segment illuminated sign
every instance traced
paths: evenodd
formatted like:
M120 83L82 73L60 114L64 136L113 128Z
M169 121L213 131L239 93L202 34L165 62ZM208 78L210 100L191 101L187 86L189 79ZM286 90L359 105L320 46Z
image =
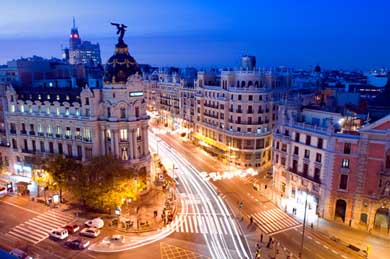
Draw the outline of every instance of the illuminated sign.
M137 97L142 96L145 94L141 91L136 91L138 92L131 92L129 93L130 97Z

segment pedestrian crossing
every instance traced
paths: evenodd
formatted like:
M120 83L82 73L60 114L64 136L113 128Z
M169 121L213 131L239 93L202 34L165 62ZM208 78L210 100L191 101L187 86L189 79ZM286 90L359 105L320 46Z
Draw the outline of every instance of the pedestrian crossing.
M61 227L73 221L75 216L65 213L51 210L42 214L16 226L11 229L7 234L20 239L27 241L31 243L36 244L40 242L49 237L49 231L56 228Z
M289 230L289 229L297 227L302 224L278 208L274 208L268 210L262 211L249 216L253 217L254 222L259 228L262 232L268 235L276 234L282 232Z
M216 234L229 235L229 229L230 228L226 227L231 225L229 219L230 216L220 215L215 216L204 214L193 214L189 215L183 215L182 219L178 223L175 227L176 232L186 233L201 234Z

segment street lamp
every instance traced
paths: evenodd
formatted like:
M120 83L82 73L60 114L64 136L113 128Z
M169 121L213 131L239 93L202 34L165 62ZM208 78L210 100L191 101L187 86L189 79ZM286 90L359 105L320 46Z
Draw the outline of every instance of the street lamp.
M303 248L304 238L306 222L307 206L307 196L308 198L307 190L305 190L305 199L304 212L303 227L301 241L300 253L299 254L300 256L298 257L302 258Z

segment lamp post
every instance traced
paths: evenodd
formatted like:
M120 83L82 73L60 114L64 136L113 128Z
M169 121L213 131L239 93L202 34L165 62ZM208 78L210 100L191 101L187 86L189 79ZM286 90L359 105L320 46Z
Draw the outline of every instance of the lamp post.
M301 241L301 245L300 249L299 258L302 258L303 248L304 238L306 222L307 205L307 199L308 193L307 195L307 190L304 192L306 193L305 198L304 215L303 223L303 227Z

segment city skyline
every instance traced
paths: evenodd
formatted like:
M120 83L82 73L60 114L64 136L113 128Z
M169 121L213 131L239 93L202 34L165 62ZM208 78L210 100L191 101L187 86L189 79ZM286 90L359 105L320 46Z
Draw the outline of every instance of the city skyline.
M138 57L137 62L158 66L239 67L239 57L244 54L256 55L258 67L283 65L294 67L309 67L318 64L327 68L364 69L389 66L390 53L386 51L390 38L386 32L389 22L385 19L387 2L374 3L362 2L358 5L351 1L345 1L334 9L331 4L318 4L312 5L307 1L288 5L286 1L279 1L276 5L263 2L253 2L243 5L235 1L216 1L209 5L201 1L184 3L173 1L166 3L159 2L129 3L119 1L114 4L85 2L68 4L46 2L46 4L33 5L31 1L23 1L23 5L16 7L14 3L5 3L5 9L10 10L0 22L0 44L1 54L0 65L8 60L35 55L46 57L61 57L61 46L66 47L74 15L82 39L100 43L104 63L112 53L111 46L115 41L109 21L120 22L129 26L126 38L131 53Z

